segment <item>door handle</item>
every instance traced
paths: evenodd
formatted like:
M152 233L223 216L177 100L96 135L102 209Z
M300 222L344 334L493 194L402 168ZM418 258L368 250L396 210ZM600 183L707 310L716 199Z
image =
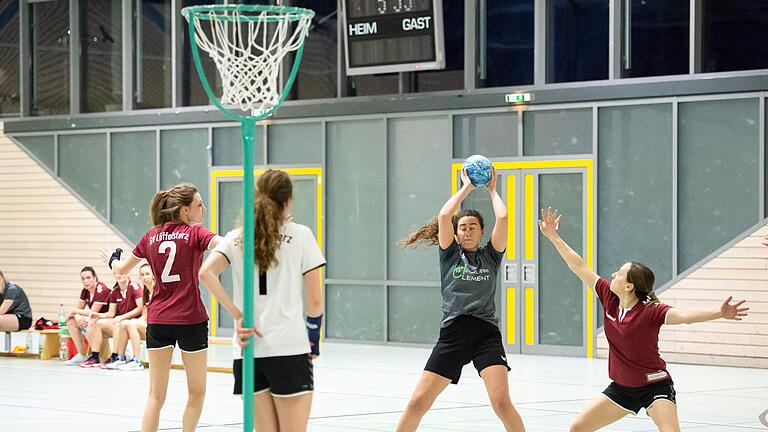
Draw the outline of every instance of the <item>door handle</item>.
M504 284L517 284L517 264L513 263L504 263Z
M535 283L536 279L536 264L523 264L522 269L522 280L524 284L531 284Z

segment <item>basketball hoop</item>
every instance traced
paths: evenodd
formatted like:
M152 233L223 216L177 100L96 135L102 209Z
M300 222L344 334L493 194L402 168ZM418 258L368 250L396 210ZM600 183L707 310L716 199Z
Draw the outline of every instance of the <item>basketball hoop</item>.
M240 121L243 144L243 292L243 325L247 328L253 327L254 213L254 203L253 146L257 121L267 117L283 102L293 83L299 66L304 44L314 12L308 9L281 6L239 5L196 6L184 8L181 12L189 24L189 37L196 69L207 95L226 116L234 120ZM243 431L253 432L253 395L254 389L253 336L243 351ZM205 74L199 54L201 48L214 61L222 86L222 93L220 97L214 93ZM295 52L292 69L282 89L279 85L279 73L283 57L290 52ZM239 115L224 106L235 106L249 114Z
M239 120L241 118L222 105L234 105L259 120L269 115L285 98L295 78L303 51L303 44L314 14L312 10L295 7L254 5L209 5L188 7L180 11L189 23L189 32L195 64L204 87L210 98L228 117ZM222 86L222 93L219 99L213 92L199 57L200 48L206 52L215 64ZM292 68L284 89L279 87L279 73L282 60L290 52L296 52Z

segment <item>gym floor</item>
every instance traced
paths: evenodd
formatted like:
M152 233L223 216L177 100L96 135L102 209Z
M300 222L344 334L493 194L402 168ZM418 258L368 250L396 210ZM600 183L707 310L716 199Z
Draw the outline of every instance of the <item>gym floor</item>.
M148 384L149 371L125 372L62 366L61 362L2 357L0 361L0 431L69 431L106 430L112 432L139 430ZM375 431L393 431L431 350L424 348L324 343L322 357L315 362L315 389L309 432ZM509 377L512 400L522 415L528 432L565 431L577 414L608 385L607 360L536 356L509 356L511 370ZM768 408L768 370L671 364L669 370L675 380L682 430L704 432L767 431L759 418ZM449 386L423 420L420 431L504 431L490 406L481 380L472 366L467 365L458 386ZM208 376L207 398L198 431L242 431L242 400L232 395L231 374L211 372ZM181 431L181 420L186 398L184 371L172 370L166 403L162 413L160 428L164 431ZM630 416L603 430L625 432L656 431L653 422L642 412L637 416Z

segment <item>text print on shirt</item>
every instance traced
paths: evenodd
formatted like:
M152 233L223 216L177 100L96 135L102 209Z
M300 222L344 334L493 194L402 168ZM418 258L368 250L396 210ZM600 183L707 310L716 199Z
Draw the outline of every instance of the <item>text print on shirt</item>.
M489 269L485 268L477 268L480 266L474 266L470 264L464 253L461 253L461 262L457 264L453 271L453 278L469 281L488 281L491 277Z

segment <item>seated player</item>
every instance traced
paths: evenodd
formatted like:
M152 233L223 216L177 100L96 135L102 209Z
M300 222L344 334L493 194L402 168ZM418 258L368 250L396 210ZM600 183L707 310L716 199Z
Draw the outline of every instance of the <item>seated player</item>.
M117 361L118 356L115 352L105 364L100 364L99 358L101 345L104 338L112 337L114 327L123 321L138 316L141 312L143 304L141 287L130 280L129 276L125 274L113 273L116 281L109 298L109 306L107 312L92 312L90 322L87 328L87 336L91 345L92 352L91 357L80 365L80 367L100 367L104 368L111 362Z
M150 265L145 263L140 268L140 276L143 286L141 316L136 318L123 320L116 324L113 330L114 343L118 359L105 367L108 369L116 369L124 371L137 370L143 370L144 367L140 360L141 340L146 339L146 332L147 324L146 320L147 314L147 308L154 290L155 284L155 279ZM132 357L130 358L126 355L126 351L129 340L132 346Z
M66 324L69 330L70 336L77 350L77 354L63 364L75 367L87 360L85 342L83 335L84 330L88 325L90 321L90 313L107 311L109 303L110 289L103 283L99 281L94 269L90 266L85 266L80 273L81 281L83 285L78 302L76 307L69 312L66 317Z

